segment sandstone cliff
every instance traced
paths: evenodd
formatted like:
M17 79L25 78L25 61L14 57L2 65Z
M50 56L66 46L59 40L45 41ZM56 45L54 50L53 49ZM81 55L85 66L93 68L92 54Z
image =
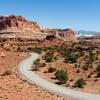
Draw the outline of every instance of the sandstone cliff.
M55 38L56 35L56 38L64 39L66 41L74 41L74 42L78 41L76 37L75 36L74 31L73 33L72 29L45 29L47 30L42 30L43 33L47 33L51 34L51 39L53 36L52 37L53 33ZM50 39L50 36L49 37Z
M1 30L9 28L13 28L11 27L21 29L27 28L35 30L38 30L36 31L40 30L40 29L39 25L35 22L31 22L26 20L26 19L21 16L18 16L13 15L9 16L1 16L0 19L0 28Z
M26 38L41 39L45 39L43 38L50 39L57 38L62 39L66 41L77 41L76 36L75 38L74 32L70 29L43 29L41 30L39 25L35 22L31 22L26 20L25 18L21 16L12 15L10 16L1 16L0 19L0 37L16 38L18 37L19 39L19 37L22 38Z

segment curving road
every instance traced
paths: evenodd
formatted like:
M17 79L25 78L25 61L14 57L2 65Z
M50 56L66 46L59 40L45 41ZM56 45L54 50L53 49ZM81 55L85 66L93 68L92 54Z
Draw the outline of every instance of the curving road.
M34 83L39 86L53 93L56 93L61 95L70 97L74 99L83 100L100 100L100 95L91 94L87 93L84 93L70 89L64 88L66 87L59 86L42 78L36 74L32 71L31 72L31 68L33 61L35 61L39 56L39 55L35 53L34 54L32 53L30 58L27 59L21 62L18 67L19 72L23 75L30 81L33 83Z

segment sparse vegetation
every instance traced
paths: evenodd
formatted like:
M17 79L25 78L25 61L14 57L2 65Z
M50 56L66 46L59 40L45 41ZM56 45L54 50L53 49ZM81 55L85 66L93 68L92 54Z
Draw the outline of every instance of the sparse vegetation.
M50 67L48 69L49 74L50 73L51 73L56 71L56 68Z
M80 72L79 68L76 72L76 73L80 73Z
M55 74L56 78L57 79L58 79L61 84L63 84L67 82L68 80L68 75L67 71L63 70L57 70Z
M98 78L100 78L100 72L98 72L97 75Z
M98 65L96 69L97 73L98 72L100 71L100 65Z
M74 87L83 88L84 85L86 85L86 81L82 78L79 79L75 82Z
M38 71L39 69L40 63L40 59L36 59L38 60L34 61L32 68L32 71Z
M55 59L54 58L53 52L47 52L45 56L44 55L44 60L46 60L46 62L51 62Z
M10 74L12 73L11 70L6 70L3 74L2 72L2 76L12 75Z

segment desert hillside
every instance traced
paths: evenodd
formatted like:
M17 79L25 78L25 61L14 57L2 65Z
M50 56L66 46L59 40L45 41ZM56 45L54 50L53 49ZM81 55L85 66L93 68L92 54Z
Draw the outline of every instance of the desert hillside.
M27 38L38 39L42 39L46 38L47 35L54 35L58 38L62 39L66 41L77 41L77 40L73 31L71 30L73 29L41 29L39 25L35 22L32 22L27 20L23 17L21 16L12 15L8 16L1 16L0 19L0 36L4 38Z

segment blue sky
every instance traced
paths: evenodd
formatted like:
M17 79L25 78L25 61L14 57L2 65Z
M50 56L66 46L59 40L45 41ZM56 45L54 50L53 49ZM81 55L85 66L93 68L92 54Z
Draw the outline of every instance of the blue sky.
M20 15L24 16L26 19L33 21L37 21L39 25L50 28L72 28L74 30L83 30L100 31L100 0L0 0L0 15L9 15L13 14Z

